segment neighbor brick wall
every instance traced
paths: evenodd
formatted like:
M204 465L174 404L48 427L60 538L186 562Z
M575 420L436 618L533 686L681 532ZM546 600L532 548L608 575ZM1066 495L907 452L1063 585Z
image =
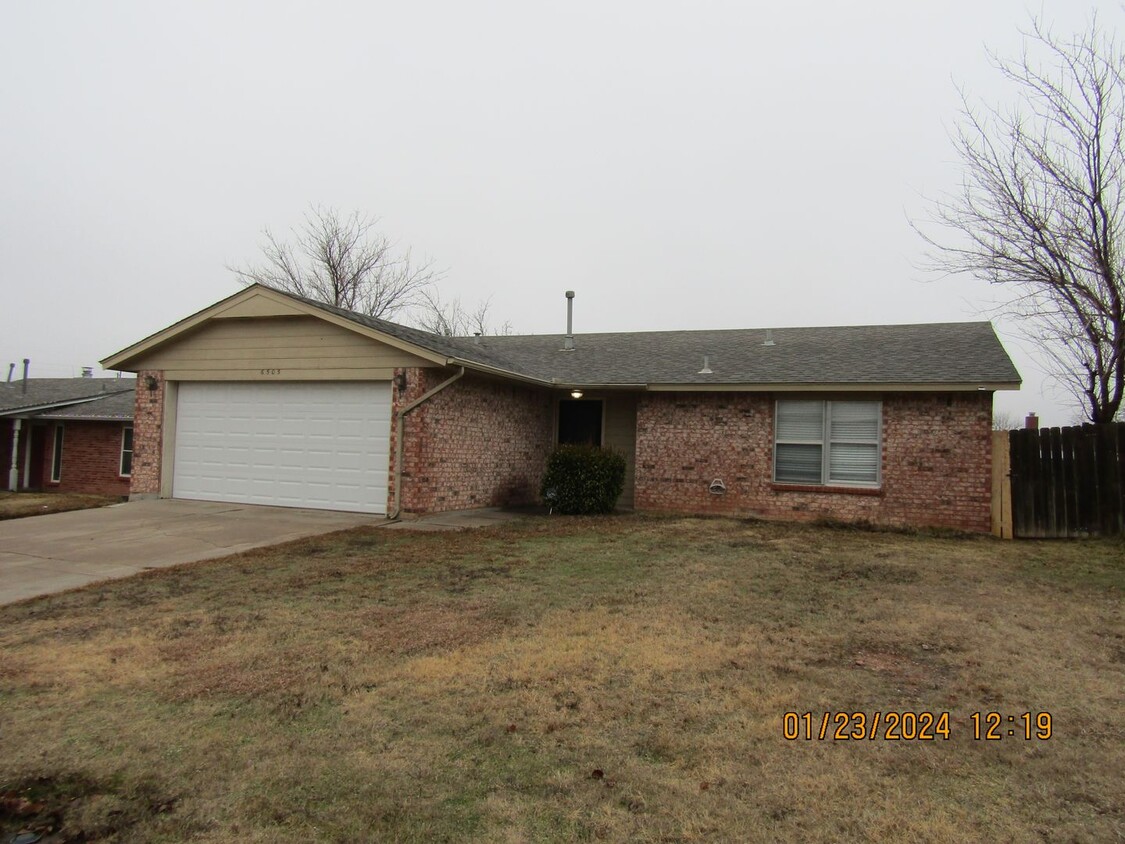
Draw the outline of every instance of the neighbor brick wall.
M529 504L537 500L539 483L553 440L553 415L549 392L485 379L468 374L405 416L404 465L402 484L404 513L436 512L492 506ZM450 377L455 371L414 368L397 371L406 375L408 387L400 394L396 386L393 396L395 419L399 409ZM392 512L396 432L392 424L390 494Z
M119 476L123 423L69 420L61 423L64 428L60 482L50 482L54 448L54 424L48 425L43 467L44 489L49 491L91 493L112 496L127 496L130 492L130 478Z
M165 381L163 370L143 370L137 373L134 419L134 452L131 491L132 495L156 495L160 494ZM149 375L156 380L156 389L150 391L147 382Z
M740 393L716 394L681 393L644 395L638 404L636 482L636 507L641 510L739 514L806 519L822 517L887 525L940 526L980 532L990 530L991 460L991 393L891 394L883 396L882 486L878 491L834 492L827 489L786 489L772 483L772 438L774 395ZM712 495L707 488L714 479L721 479L728 489L724 495Z

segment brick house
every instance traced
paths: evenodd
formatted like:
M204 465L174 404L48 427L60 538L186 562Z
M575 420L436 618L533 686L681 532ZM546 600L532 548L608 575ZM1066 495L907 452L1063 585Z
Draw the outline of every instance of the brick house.
M647 511L741 514L796 518L827 517L892 525L938 525L986 532L990 527L991 411L994 390L1019 388L1019 376L988 322L885 326L450 338L368 317L254 285L104 360L105 367L138 373L132 494L351 510L398 515L534 502L547 454L559 442L586 442L617 448L627 456L627 480L620 506Z
M3 489L91 493L123 497L130 494L132 451L132 423L134 404L134 379L98 379L84 378L33 378L0 384L0 464L3 468Z

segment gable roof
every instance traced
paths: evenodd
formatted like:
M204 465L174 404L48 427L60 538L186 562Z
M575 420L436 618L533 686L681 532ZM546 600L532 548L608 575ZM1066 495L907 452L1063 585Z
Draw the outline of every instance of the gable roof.
M28 378L25 389L23 380L0 383L0 416L42 415L48 412L101 400L111 396L128 395L128 402L132 401L135 382L134 378L100 379L78 377L74 378ZM132 418L131 409L128 418Z
M766 329L575 334L575 349L563 351L564 335L520 335L473 338L442 336L258 285L254 285L106 359L102 365L114 369L255 295L290 304L296 313L321 317L443 365L453 365L546 386L663 389L1018 389L1021 379L989 322L979 322L771 329L768 345ZM705 355L711 372L702 372Z

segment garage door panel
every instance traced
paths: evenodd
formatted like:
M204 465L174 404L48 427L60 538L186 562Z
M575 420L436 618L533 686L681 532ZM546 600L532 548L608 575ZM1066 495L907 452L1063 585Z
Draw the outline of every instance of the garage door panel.
M272 383L186 382L179 385L173 491L175 497L385 513L389 459L390 385L384 382Z

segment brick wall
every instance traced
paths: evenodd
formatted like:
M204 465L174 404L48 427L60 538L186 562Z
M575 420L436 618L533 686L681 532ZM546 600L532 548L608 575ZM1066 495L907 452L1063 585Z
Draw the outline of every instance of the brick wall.
M113 496L127 496L130 491L130 478L119 476L123 423L73 420L62 422L64 428L60 482L50 482L54 448L54 424L48 425L43 470L44 488L49 491L91 493Z
M160 493L163 432L163 414L165 383L163 371L151 370L141 370L137 375L134 417L134 450L131 494L136 495L156 495ZM156 380L156 389L149 390L147 383L149 375Z
M773 395L743 393L709 394L646 394L638 404L636 507L643 510L739 514L805 519L823 517L888 525L941 526L974 531L990 530L991 393L891 394L883 397L882 487L878 490L839 492L818 489L788 490L772 483ZM721 479L728 489L724 495L712 495L707 488L714 479Z
M554 443L552 406L549 392L467 375L405 416L403 489L403 513L437 512L482 507L533 503L537 500L538 486L548 454ZM452 370L410 369L398 370L407 376L407 388L400 394L396 386L393 396L395 419L400 408L452 376ZM390 495L393 500L393 487L396 432L392 425Z

